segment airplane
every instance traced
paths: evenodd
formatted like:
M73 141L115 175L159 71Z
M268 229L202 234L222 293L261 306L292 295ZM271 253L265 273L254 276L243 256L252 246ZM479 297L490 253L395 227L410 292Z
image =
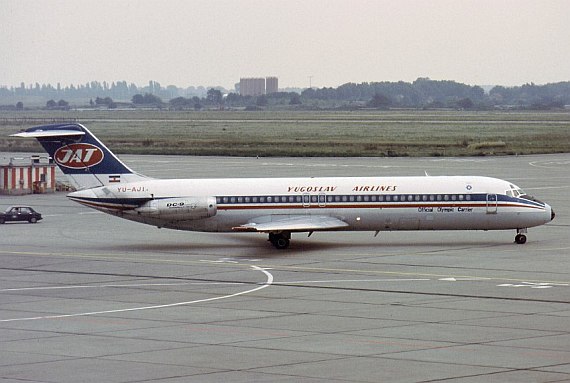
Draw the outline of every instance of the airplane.
M122 218L162 228L208 232L258 232L267 234L270 242L277 249L289 248L292 233L327 231L373 231L377 236L381 231L404 230L516 230L515 243L524 245L528 228L542 225L554 219L555 214L551 206L527 194L510 182L495 178L476 176L365 177L173 179L155 179L134 172L120 160L81 123L62 123L34 127L10 136L37 139L77 190L67 195L70 199L88 207Z

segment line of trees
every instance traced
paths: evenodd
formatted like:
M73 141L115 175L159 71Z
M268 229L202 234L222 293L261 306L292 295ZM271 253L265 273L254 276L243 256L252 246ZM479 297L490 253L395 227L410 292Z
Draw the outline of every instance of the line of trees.
M195 87L181 88L171 85L164 87L159 83L155 81L149 81L148 85L144 86L138 86L133 83L128 84L127 81L119 81L110 83L106 82L91 81L87 83L62 87L59 83L54 86L51 84L41 84L37 83L28 85L21 83L19 87L5 87L0 86L0 97L41 97L45 99L64 99L71 100L82 99L87 100L91 98L102 97L102 98L109 97L115 100L124 101L130 100L134 95L149 93L165 99L169 99L181 96L193 96L204 97L208 89L204 87Z
M516 87L495 86L487 93L479 86L473 86L451 81L438 81L427 78L419 78L413 82L390 82L348 83L335 88L308 88L299 93L295 92L280 92L256 97L246 96L220 88L192 88L197 94L189 92L190 88L182 89L174 86L162 87L158 82L150 81L148 86L141 87L121 81L112 84L93 82L77 87L55 88L50 85L23 86L16 88L0 88L0 96L10 96L21 97L25 100L26 96L42 96L49 100L45 107L49 109L67 109L71 103L75 106L84 106L87 99L91 107L106 107L110 108L139 106L169 108L177 110L211 108L244 108L252 110L269 107L322 108L441 108L486 109L495 108L542 109L563 108L570 104L570 81L543 85L527 84ZM24 109L20 100L16 105L8 106L13 109Z
M372 107L450 108L470 109L475 108L487 109L496 107L542 109L561 108L570 104L570 82L563 82L543 85L527 84L516 87L494 86L487 95L481 86L472 86L451 81L435 81L428 78L420 78L411 83L402 82L348 83L335 88L308 89L302 92L302 98L305 99L352 102L368 102L367 106Z

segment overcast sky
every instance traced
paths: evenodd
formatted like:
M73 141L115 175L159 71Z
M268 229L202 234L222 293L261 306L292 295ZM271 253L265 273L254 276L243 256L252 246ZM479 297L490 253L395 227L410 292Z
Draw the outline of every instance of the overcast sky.
M129 0L0 0L0 86L15 86L21 83L83 84L89 81L123 81L143 85L152 79L165 85L190 86L223 86L229 89L242 77L278 76L280 87L326 86L335 87L347 82L412 81L419 77L455 81L476 85L520 85L530 82L541 84L570 80L570 1L492 0L369 0L283 0L189 0L185 1Z

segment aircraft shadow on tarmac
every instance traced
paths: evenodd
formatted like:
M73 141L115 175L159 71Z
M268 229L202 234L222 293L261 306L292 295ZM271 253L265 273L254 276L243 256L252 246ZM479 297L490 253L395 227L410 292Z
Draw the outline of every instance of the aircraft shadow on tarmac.
M121 245L115 245L104 248L107 250L132 252L153 254L168 253L192 254L199 253L206 255L219 255L237 257L253 257L276 258L314 251L341 250L347 249L378 250L390 251L390 249L396 249L411 248L413 253L445 250L469 249L473 248L478 249L516 245L500 240L494 241L490 240L486 241L475 240L465 241L448 241L442 240L406 242L399 242L394 239L384 242L378 239L374 239L365 242L327 241L311 238L302 237L294 238L289 248L285 250L277 250L264 238L258 236L228 235L224 236L222 241L192 241L192 239L176 242L144 244L140 243L132 243Z

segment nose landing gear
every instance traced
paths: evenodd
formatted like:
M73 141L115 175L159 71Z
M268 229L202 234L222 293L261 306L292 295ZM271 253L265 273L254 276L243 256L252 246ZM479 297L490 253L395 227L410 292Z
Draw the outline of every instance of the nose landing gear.
M527 229L517 229L517 234L515 237L515 243L520 244L525 244L527 239L526 235L522 233L526 233L527 231Z

